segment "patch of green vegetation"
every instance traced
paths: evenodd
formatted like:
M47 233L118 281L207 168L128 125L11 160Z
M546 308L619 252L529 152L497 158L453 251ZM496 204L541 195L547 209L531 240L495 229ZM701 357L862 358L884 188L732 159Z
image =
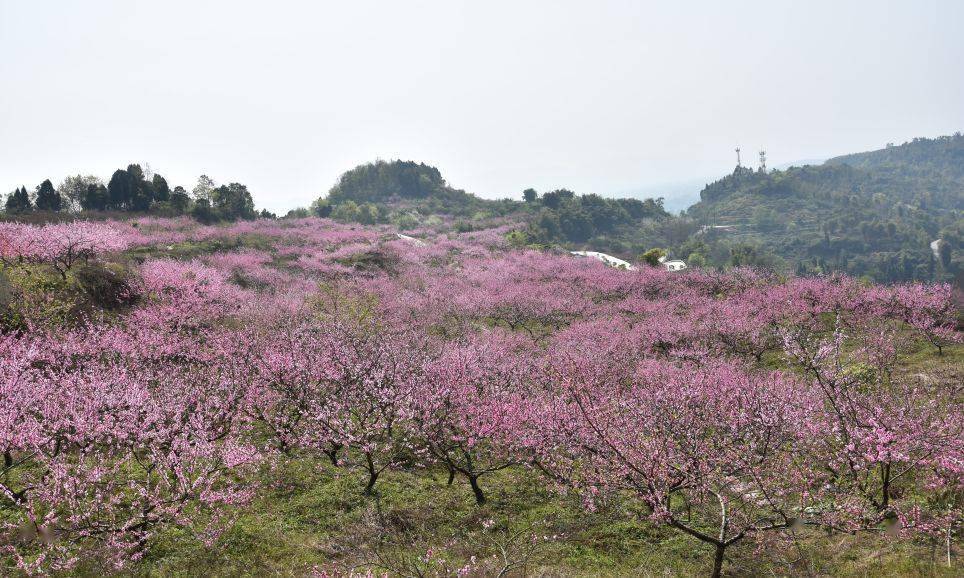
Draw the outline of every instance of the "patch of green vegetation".
M92 315L113 314L136 302L137 296L129 282L130 272L124 263L92 262L71 268L63 277L52 268L43 264L20 264L0 267L0 331L22 329L29 323L57 326L69 325L83 320Z
M189 260L204 255L238 250L244 246L243 242L241 237L224 237L197 241L187 241L166 245L156 245L137 247L129 250L125 253L135 260L145 260L149 258L158 259L163 258L181 260Z
M135 247L127 250L125 254L131 258L139 260L150 258L164 258L180 260L187 260L206 255L250 249L258 250L266 252L274 252L276 241L266 234L246 233L241 235L227 234L201 240L189 240L166 245L160 244Z
M470 489L462 478L447 486L447 472L439 468L385 472L372 496L363 496L364 476L359 470L332 467L326 460L296 457L277 460L262 471L257 495L223 534L209 545L189 530L169 530L156 539L145 561L130 572L136 576L306 576L316 569L343 576L351 569L412 575L414 567L428 575L450 575L446 571L469 564L473 557L491 570L501 548L518 557L535 540L526 568L509 576L536 575L561 576L691 576L708 574L710 553L705 546L673 530L645 520L643 506L628 498L607 504L596 511L585 511L578 496L557 493L534 471L520 466L486 475L481 482L490 499L484 507L476 506ZM777 575L902 576L937 577L959 575L960 564L946 569L938 542L899 543L878 535L828 535L809 530L795 542L778 540L761 550L747 542L728 551L728 574L735 576ZM103 569L88 561L67 575L82 577L102 575ZM425 562L428 551L444 562ZM484 570L472 576L491 575Z
M381 270L391 274L397 272L400 261L399 257L394 253L377 249L372 249L350 255L336 260L339 264L364 272L370 272Z
M943 347L943 352L939 356L935 346L922 340L918 340L900 357L901 365L904 371L912 371L944 369L964 368L964 344L952 344Z

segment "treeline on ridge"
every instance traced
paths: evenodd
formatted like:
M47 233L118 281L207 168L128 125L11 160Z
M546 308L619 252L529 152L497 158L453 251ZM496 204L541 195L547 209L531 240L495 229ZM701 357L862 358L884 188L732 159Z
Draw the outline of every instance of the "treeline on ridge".
M595 238L614 234L622 227L637 225L643 220L668 218L661 199L607 199L595 194L579 195L567 189L549 191L541 195L531 187L523 192L521 201L507 198L494 200L484 199L450 186L435 167L410 161L380 161L364 164L346 172L325 196L319 197L309 208L292 211L291 215L330 217L343 222L357 222L365 224L390 223L403 230L434 224L434 216L442 215L456 218L456 230L471 230L476 223L499 217L516 216L530 224L514 239L525 244L544 245L556 243L585 243Z
M94 175L70 175L57 187L47 178L30 193L23 185L7 195L4 207L7 216L22 220L32 213L50 214L63 213L93 212L148 213L164 216L189 215L203 223L275 216L267 211L256 212L250 191L245 185L238 183L219 185L207 175L202 175L190 193L181 186L170 187L166 179L159 174L146 171L138 164L129 164L126 169L117 169L106 184Z

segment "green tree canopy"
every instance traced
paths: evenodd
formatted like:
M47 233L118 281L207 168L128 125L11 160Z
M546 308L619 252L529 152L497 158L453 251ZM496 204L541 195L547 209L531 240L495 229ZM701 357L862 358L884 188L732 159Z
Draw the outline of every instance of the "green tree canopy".
M564 202L571 200L575 197L575 192L565 189L560 189L545 193L542 198L543 205L552 209L559 209Z
M110 200L108 189L102 184L96 183L90 183L80 197L78 201L82 209L87 210L106 210L109 204Z
M452 191L447 185L437 168L421 163L409 161L378 162L361 165L343 174L336 185L329 191L328 200L333 204L338 204L344 201L351 200L357 203L372 202L382 202L394 199L422 199L430 197L448 197Z
M23 187L20 187L8 195L5 206L6 213L16 214L28 212L32 210L33 206L27 190Z
M326 218L330 216L332 212L332 207L330 202L324 198L318 198L311 204L310 209L311 214L321 218Z
M36 192L35 209L45 211L59 212L63 206L63 201L59 192L57 192L49 179L46 179L37 187Z
M126 170L118 169L112 175L107 187L108 191L108 201L107 208L118 210L127 209L130 205L132 196L130 178Z
M151 183L154 200L158 202L168 202L170 198L170 191L169 186L165 178L160 175L155 173L153 176Z
M185 189L181 186L176 186L170 194L169 202L172 209L179 214L187 212L190 207L192 201L191 198Z
M666 250L659 248L651 248L640 256L641 261L652 267L657 267L660 263L660 259L666 256L667 254Z
M257 215L254 208L253 198L245 185L238 183L232 183L215 188L211 196L212 205L218 217L225 220L248 219L254 219Z

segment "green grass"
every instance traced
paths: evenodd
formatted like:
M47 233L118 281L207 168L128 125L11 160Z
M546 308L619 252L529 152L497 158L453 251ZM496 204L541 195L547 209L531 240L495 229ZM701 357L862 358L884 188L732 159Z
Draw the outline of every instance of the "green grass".
M378 483L376 496L363 496L363 473L346 467L336 469L324 461L303 457L281 461L262 473L259 493L211 548L186 530L168 530L155 540L145 561L127 571L128 575L151 577L182 576L307 576L316 568L344 576L350 568L405 571L410 575L417 569L427 575L449 575L472 557L488 561L508 535L520 531L523 539L505 542L517 552L535 535L539 541L526 569L510 575L617 577L621 576L707 576L711 554L709 548L669 528L654 524L633 513L639 507L628 500L595 512L585 511L576 496L565 496L548 489L535 472L518 466L482 477L481 481L490 501L483 507L476 506L468 484L459 478L449 487L445 470L419 470L385 473ZM878 536L830 536L810 531L792 545L776 539L759 550L750 542L728 551L727 576L792 575L871 577L882 576L944 577L961 575L962 567L958 561L951 569L943 566L943 543L897 542ZM102 576L105 570L89 560L68 574L85 577ZM437 551L444 564L419 561L430 550ZM496 566L488 563L471 576L493 576ZM494 521L492 529L483 531L483 522Z
M444 469L388 471L379 479L375 496L363 496L364 474L356 468L331 466L326 459L303 456L276 460L261 472L256 496L210 547L187 529L168 529L155 539L145 560L124 572L128 575L149 577L192 576L307 576L317 568L339 577L351 569L389 571L389 575L449 575L474 557L485 562L473 576L492 576L497 568L491 558L510 534L521 533L521 539L504 543L517 554L533 535L539 539L526 568L509 575L614 577L618 576L673 577L708 575L712 553L708 547L670 528L646 521L640 505L627 497L593 512L585 511L578 497L554 491L533 469L515 467L483 476L480 481L489 499L484 507L477 506L467 482L459 478L449 487ZM952 567L946 567L944 543L940 538L899 541L868 533L854 536L807 530L792 540L774 533L762 547L747 541L729 549L725 568L728 576L840 576L857 578L886 576L947 577L964 575L961 547L954 545ZM941 357L932 346L923 344L907 353L903 371L959 372L964 365L964 346L947 347ZM87 577L102 576L106 570L94 560L86 560L68 576ZM432 549L440 560L428 563L420 560ZM483 531L483 523L492 520L494 527Z
M936 346L918 339L900 357L901 369L906 372L953 370L961 371L964 367L964 345L959 344L943 346L943 353L939 356Z
M342 573L347 568L387 558L391 563L421 556L430 549L441 551L459 567L471 557L483 558L495 553L495 541L512 532L524 531L524 536L558 536L542 541L532 564L566 575L618 575L635 567L651 567L661 574L688 575L702 568L703 556L677 557L674 552L696 549L674 533L634 518L624 518L618 512L586 513L574 497L563 497L547 489L537 473L524 468L509 469L480 478L490 500L486 506L478 507L464 479L447 486L447 472L439 470L386 473L379 481L376 496L364 496L362 472L308 459L294 459L280 464L274 471L265 473L264 486L257 499L210 551L184 531L168 532L153 548L150 557L136 574L148 576L303 576L316 566ZM482 532L483 523L488 520L496 522L492 532ZM95 575L97 569L78 571L78 575Z

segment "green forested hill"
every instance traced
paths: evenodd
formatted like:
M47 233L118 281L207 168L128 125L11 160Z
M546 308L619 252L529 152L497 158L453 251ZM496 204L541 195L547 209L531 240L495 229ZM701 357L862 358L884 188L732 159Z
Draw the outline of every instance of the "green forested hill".
M878 171L896 176L901 176L918 179L932 179L938 181L949 181L964 182L964 137L959 133L952 136L944 136L933 139L917 138L910 142L897 146L889 145L884 149L841 156L826 161L826 165L849 165L855 168Z
M380 160L373 163L362 164L344 173L326 195L316 199L310 211L322 217L330 216L338 220L367 224L391 222L403 229L409 229L432 222L432 217L441 215L468 220L483 219L507 214L517 209L520 203L507 200L487 200L450 186L435 167L422 163L401 160L385 161Z
M837 157L821 165L763 172L743 167L702 189L700 201L679 218L665 213L660 200L609 199L562 189L540 193L527 189L520 200L487 200L450 186L435 167L406 160L363 164L345 173L327 195L311 206L314 213L339 220L367 223L392 223L403 229L422 227L443 219L453 219L459 228L487 227L494 218L520 222L517 242L541 246L552 245L605 251L634 260L649 249L660 247L696 266L756 265L808 274L840 271L882 282L918 280L962 282L964 267L964 138L960 134L933 139L921 139L880 150Z
M688 215L704 226L702 243L743 243L772 254L800 272L845 271L854 275L866 275L878 281L925 280L952 280L964 267L962 247L964 232L964 138L960 134L934 139L921 139L880 150L834 158L819 166L794 167L783 171L760 172L742 167L702 190L700 202L689 209ZM931 245L938 239L936 255Z
M539 194L534 188L523 191L520 199L485 199L450 186L436 167L410 161L395 160L362 164L344 173L326 195L315 201L310 210L320 216L329 216L339 221L369 223L392 223L402 229L430 226L442 219L453 219L457 228L465 230L509 222L519 226L513 242L536 246L563 245L572 248L602 249L628 255L641 253L657 242L664 245L658 226L668 215L662 205L662 199L608 199L595 194L578 194L565 188Z

